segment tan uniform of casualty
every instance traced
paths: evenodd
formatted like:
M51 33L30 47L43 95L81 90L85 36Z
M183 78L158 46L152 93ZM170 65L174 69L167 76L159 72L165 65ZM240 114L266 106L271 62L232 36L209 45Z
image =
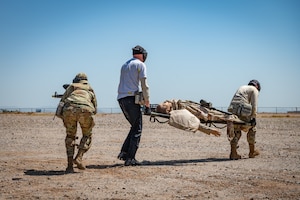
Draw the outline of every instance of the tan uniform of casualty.
M257 114L257 110L258 96L259 92L257 88L255 86L251 85L244 85L239 88L236 92L231 101L228 111L236 115L242 120L246 122L250 122L252 118L256 118ZM238 147L238 142L241 136L241 131L243 131L247 132L247 139L249 146L250 150L249 157L253 157L258 154L258 152L254 152L256 129L255 125L250 127L246 127L239 125L233 125L233 130L229 130L228 137L229 140L231 145L231 151L230 158L233 159L237 159L241 158L241 156L237 154L236 150ZM250 115L243 115L241 114L241 110L243 106L248 106L249 114Z
M68 167L66 171L73 172L73 161L79 169L85 169L85 167L82 163L82 157L84 153L88 151L91 146L92 138L92 129L95 124L92 115L96 114L97 110L97 102L95 94L92 88L89 84L87 78L84 80L80 80L76 83L72 83L66 90L60 102L64 102L63 115L62 119L65 127L66 127L66 136L65 141L66 151L68 159ZM77 127L79 123L82 131L82 137L78 146L78 152L74 160L73 159L74 154L75 150L75 144Z

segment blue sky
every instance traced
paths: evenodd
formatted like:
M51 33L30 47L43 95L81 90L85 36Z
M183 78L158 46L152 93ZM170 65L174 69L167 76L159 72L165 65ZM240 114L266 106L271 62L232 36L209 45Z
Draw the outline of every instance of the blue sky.
M131 48L139 44L148 51L147 66L151 103L159 103L169 99L186 99L196 101L203 99L210 101L217 107L227 106L238 86L246 84L252 79L257 79L261 82L262 88L259 98L259 107L300 107L300 1L296 0L155 0L148 1L96 0L0 0L0 70L1 74L0 99L0 107L17 107L24 108L47 107L56 107L58 100L50 97L54 92L63 93L62 85L71 82L75 75L80 72L86 73L98 99L99 108L118 107L116 99L121 65L131 58Z

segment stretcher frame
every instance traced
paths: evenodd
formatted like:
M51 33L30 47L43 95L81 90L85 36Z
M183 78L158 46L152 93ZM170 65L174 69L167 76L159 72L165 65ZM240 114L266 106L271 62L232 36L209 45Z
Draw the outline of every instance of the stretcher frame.
M184 101L180 100L176 100L175 105L173 105L172 110L176 110L185 109L190 112L200 120L200 125L198 130L207 134L212 134L216 136L220 136L220 129L226 128L230 128L233 126L239 126L243 129L248 129L252 127L251 123L246 122L242 120L236 115L232 113L219 110L215 108L210 105L203 105L203 104L187 100ZM163 113L152 111L150 115L150 121L153 122L164 123L168 123L170 117L170 113ZM222 124L224 126L218 126L218 124ZM162 121L160 118L166 119ZM175 102L173 100L169 102ZM228 134L228 129L227 132Z

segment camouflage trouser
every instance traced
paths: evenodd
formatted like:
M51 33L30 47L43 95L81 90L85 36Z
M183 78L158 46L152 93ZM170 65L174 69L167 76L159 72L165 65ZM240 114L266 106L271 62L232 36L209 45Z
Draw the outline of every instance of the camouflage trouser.
M77 125L79 122L82 132L82 136L78 149L82 149L86 152L91 146L92 138L92 129L95 125L93 120L92 113L77 108L75 109L69 110L65 110L63 113L63 119L64 125L66 128L66 136L65 141L67 156L69 157L73 157L74 153L76 135L77 131Z
M235 144L237 145L242 133L241 133L244 128L243 126L239 125L234 125L234 124L229 122L228 124L227 122L227 136L230 143L231 144ZM249 128L248 127L247 136L247 140L249 144L255 144L256 127L254 126Z

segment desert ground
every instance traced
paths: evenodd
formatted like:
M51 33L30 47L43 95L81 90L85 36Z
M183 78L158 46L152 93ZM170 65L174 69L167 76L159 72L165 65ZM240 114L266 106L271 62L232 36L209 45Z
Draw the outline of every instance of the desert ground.
M257 146L261 154L255 158L248 158L248 146L245 132L240 140L238 152L242 155L242 159L233 161L229 159L230 146L226 136L226 128L222 129L222 135L217 137L199 132L194 133L177 129L166 124L155 123L149 122L149 116L143 116L144 124L141 142L136 158L141 162L142 166L123 166L124 162L116 159L123 141L127 135L130 126L122 114L98 114L94 117L96 125L93 130L93 141L91 149L84 156L84 162L87 167L86 171L75 168L75 173L65 174L67 162L64 143L65 131L61 119L57 118L53 119L53 113L0 113L0 119L1 148L0 153L0 199L113 199L117 200L126 199L202 199L247 200L300 199L300 115L259 115L257 122ZM77 144L81 136L81 132L79 128Z

